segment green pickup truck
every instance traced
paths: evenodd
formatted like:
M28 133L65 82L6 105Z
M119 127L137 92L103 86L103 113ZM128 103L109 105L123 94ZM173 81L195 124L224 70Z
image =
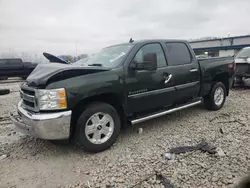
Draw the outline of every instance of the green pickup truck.
M17 114L10 115L17 129L26 134L46 140L71 140L88 152L100 152L112 146L116 140L122 127L135 124L199 104L203 102L206 108L212 110L219 110L223 106L233 81L235 64L233 57L197 59L188 42L184 40L140 40L106 47L88 59L70 65L57 63L39 64L20 88L21 99L17 106Z

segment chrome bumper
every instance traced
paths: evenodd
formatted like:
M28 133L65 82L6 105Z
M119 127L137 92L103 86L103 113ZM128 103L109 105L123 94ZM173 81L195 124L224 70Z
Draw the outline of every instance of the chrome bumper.
M33 136L39 138L47 140L55 140L68 139L70 136L70 131L71 111L44 113L31 113L21 107L21 102L19 102L18 105L17 109L18 113L16 116L11 114L11 118L14 124L19 131L25 134Z

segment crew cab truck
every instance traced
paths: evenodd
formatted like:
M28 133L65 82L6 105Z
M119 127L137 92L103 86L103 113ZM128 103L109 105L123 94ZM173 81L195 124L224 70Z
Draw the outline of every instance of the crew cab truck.
M86 151L91 152L100 152L110 147L116 140L122 127L131 124L135 124L199 104L203 101L207 109L218 110L223 106L232 84L234 72L234 61L233 57L202 59L198 61L188 42L181 40L142 40L106 47L86 61L80 61L70 65L56 63L44 64L39 64L21 87L21 98L17 108L18 115L11 115L15 125L22 132L42 139L53 140L67 139L72 140Z
M23 62L22 59L18 58L12 58L8 59L0 59L0 80L6 80L10 77L21 77L22 79L26 79L30 73L34 70L37 65L38 64L27 62Z

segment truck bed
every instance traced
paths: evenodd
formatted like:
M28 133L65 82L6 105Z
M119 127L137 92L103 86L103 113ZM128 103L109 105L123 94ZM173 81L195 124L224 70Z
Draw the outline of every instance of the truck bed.
M201 96L207 95L209 93L213 83L213 79L217 78L216 74L217 75L220 75L220 78L221 80L231 78L229 81L229 87L231 87L233 81L234 69L235 64L234 59L235 58L228 56L230 57L220 57L208 58L198 59L201 71L201 82L203 83L203 87L201 89Z

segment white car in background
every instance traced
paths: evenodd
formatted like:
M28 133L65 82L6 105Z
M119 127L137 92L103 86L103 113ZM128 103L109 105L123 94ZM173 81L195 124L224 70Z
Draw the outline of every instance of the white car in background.
M245 47L236 54L235 55L236 70L235 72L234 85L244 85L248 87L250 87L250 47Z

